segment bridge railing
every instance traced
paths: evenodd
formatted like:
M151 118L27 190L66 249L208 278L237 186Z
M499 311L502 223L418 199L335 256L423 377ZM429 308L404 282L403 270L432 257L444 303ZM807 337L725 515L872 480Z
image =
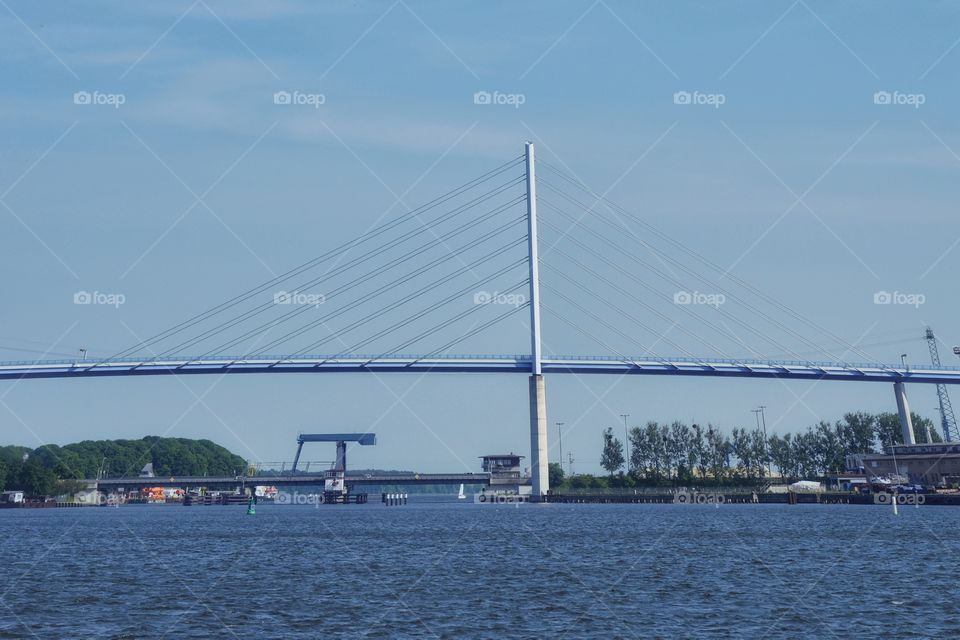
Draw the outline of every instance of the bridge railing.
M701 364L705 363L756 366L804 366L861 369L873 369L877 368L903 370L903 366L899 365L880 363L860 363L840 361L790 360L766 360L751 358L734 359L726 358L661 357L652 355L642 356L578 356L564 355L562 356L546 356L544 360L561 361L599 361L622 362L628 361ZM960 366L950 366L944 365L936 366L924 364L919 366L906 367L906 369L933 371L941 370L948 371L960 371Z
M179 356L159 358L153 357L125 357L102 360L92 359L83 360L69 359L1 361L0 367L41 366L68 366L82 368L113 365L134 364L221 362L308 362L325 361L330 362L363 360L385 362L407 362L419 360L475 361L486 360L512 361L516 363L530 362L530 356L526 354L451 354L419 355L345 354L329 355L317 354L292 357L284 355L264 355L253 358L236 355L208 356ZM667 357L651 355L640 356L578 355L552 355L544 357L544 361L563 362L654 362L664 364L722 364L735 366L760 367L781 366L788 367L795 366L824 368L909 370L922 371L960 371L960 366L941 365L937 366L925 364L913 367L891 364L804 360L767 360L752 358L723 358Z
M20 360L8 361L0 361L0 366L51 365L74 365L80 367L89 367L99 365L174 362L232 362L255 361L255 362L336 360L356 360L405 361L429 358L423 355L343 354L332 355L315 354L313 355L298 355L294 357L287 355L262 355L254 357L236 355L174 356L160 358L156 357L124 357L105 359L90 358L85 360L69 359ZM437 354L429 356L430 360L503 360L530 361L530 355L512 354Z

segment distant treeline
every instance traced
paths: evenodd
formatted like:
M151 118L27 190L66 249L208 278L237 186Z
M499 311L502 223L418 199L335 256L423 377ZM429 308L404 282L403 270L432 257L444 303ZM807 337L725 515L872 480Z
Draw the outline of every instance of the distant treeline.
M643 427L629 429L629 460L626 459L624 443L616 437L614 428L607 428L602 433L601 465L609 475L606 479L578 475L564 481L559 465L551 465L551 486L582 488L626 487L656 485L753 484L761 482L774 470L786 480L821 478L827 474L844 472L847 454L878 452L889 445L903 443L898 414L856 412L847 414L833 424L822 421L799 433L765 437L762 429L734 428L728 436L712 425L649 422ZM942 442L942 438L929 419L911 413L917 442Z
M32 496L48 496L59 492L58 480L104 477L109 478L136 477L147 462L152 464L156 476L231 476L245 473L247 464L243 458L209 440L199 440L149 436L136 440L112 440L84 441L63 446L46 445L33 449L20 446L0 446L0 489L22 490Z

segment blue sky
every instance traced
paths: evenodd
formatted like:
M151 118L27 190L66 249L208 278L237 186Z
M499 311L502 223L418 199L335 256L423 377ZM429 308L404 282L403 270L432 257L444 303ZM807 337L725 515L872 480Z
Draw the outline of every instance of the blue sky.
M66 6L8 1L0 4L1 56L0 232L6 304L0 306L0 358L10 360L78 353L109 355L253 286L520 154L525 140L536 141L539 155L681 242L882 362L928 361L922 328L934 326L947 364L959 339L955 276L960 256L956 219L960 142L955 116L960 33L953 3L701 2L370 3L220 2ZM291 459L297 431L376 429L382 446L356 452L355 464L435 470L476 469L476 457L493 449L527 452L526 381L514 376L267 377L26 381L0 389L3 442L25 444L158 434L210 438L253 460ZM853 409L894 410L892 389L868 384L554 377L548 381L549 422L564 422L564 452L574 454L578 471L598 469L600 430L621 420L708 420L726 429L752 423L751 407L765 403L773 432L795 430ZM694 311L731 328L719 336L669 299L680 288L624 262L664 295L663 300L604 266L604 275L673 318L676 328L627 299L620 306L654 330L653 336L544 271L544 281L576 298L645 345L663 335L654 353L831 358L845 347L789 315L777 315L779 327L733 301ZM605 353L601 343L636 352L635 346L545 292L545 302L581 327L580 333L545 312L545 351L573 354ZM462 345L463 353L521 353L527 346L522 319L512 319ZM122 294L122 306L73 304L78 291ZM653 262L670 247L638 231L637 256ZM935 418L933 388L909 389L915 411ZM923 297L920 305L873 303L882 290ZM518 95L520 104L474 104L474 93ZM275 92L314 95L313 104L274 104ZM546 252L544 262L577 274L559 253ZM678 274L684 290L715 293L712 289ZM78 91L104 104L75 104ZM757 329L754 336L730 323L736 319ZM610 231L588 215L588 228ZM543 230L547 247L560 237Z

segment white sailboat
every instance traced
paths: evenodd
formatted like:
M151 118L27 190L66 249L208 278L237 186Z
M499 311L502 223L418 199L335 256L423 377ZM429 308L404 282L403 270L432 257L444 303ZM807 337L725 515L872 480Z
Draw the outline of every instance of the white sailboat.
M465 500L466 496L464 490L464 485L465 484L461 483L459 489L458 497L457 495L458 500Z

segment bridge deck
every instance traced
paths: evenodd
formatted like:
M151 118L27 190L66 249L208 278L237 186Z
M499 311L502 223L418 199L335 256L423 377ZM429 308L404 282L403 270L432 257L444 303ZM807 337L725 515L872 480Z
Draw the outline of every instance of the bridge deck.
M154 360L138 358L124 358L102 362L58 360L0 362L0 379L97 377L104 376L169 375L245 373L331 373L358 372L391 373L530 373L530 357L525 355L501 356L374 356L353 355L349 356L313 356L290 359L280 356L266 356L253 359L227 356ZM543 373L572 374L618 374L765 378L944 384L960 384L960 367L934 366L907 367L874 363L841 363L835 362L677 358L581 356L553 356L542 361Z

